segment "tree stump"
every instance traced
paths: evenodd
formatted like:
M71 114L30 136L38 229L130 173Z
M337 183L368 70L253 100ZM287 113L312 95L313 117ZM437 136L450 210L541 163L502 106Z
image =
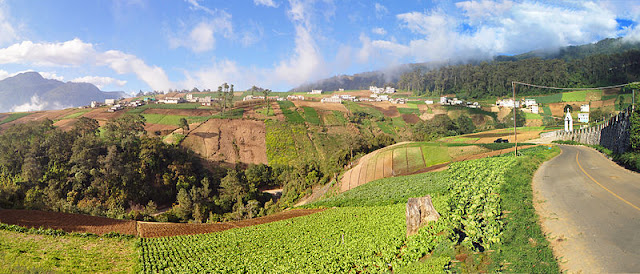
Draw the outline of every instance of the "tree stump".
M413 235L417 233L420 227L424 226L429 222L438 220L440 217L440 215L433 206L430 195L425 195L427 196L416 198L409 198L406 208L406 216L407 236Z

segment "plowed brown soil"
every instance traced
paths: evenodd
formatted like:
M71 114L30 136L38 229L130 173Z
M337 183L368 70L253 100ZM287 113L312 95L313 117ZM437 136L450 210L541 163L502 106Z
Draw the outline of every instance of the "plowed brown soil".
M412 113L408 114L402 114L402 117L404 121L410 124L415 124L422 120L416 115Z
M189 148L209 161L229 163L230 164L240 163L253 164L267 163L265 137L266 131L265 126L263 121L224 119L211 119L201 125L196 129L191 131L182 143L182 145Z
M166 135L172 132L179 127L171 125L153 124L145 124L144 129L148 132L146 133L154 135L156 131L160 131L161 135Z
M106 121L112 119L114 119L124 114L127 111L123 110L115 112L109 112L108 113L107 108L98 108L96 109L84 114L83 116L101 121Z
M278 221L297 217L304 216L323 211L323 209L297 209L295 210L289 210L263 217L232 222L209 224L197 224L175 223L164 223L142 222L138 222L138 229L141 237L147 238L186 235L199 234L223 231L234 228L251 226Z
M67 232L92 233L102 235L111 232L117 232L121 234L134 235L147 238L197 234L215 232L221 231L233 228L251 226L304 216L323 211L325 209L298 209L285 211L267 216L251 219L232 222L209 224L162 223L144 222L138 222L130 220L122 220L78 214L39 211L33 210L0 210L0 223L17 225L27 227L60 229Z
M74 124L77 120L78 119L62 119L64 120L60 120L54 123L54 125L62 130L67 131L72 129Z
M92 233L100 235L110 232L116 232L129 235L137 235L136 226L136 221L122 220L100 217L86 215L54 212L49 212L33 210L13 210L5 209L0 211L0 222L7 224L17 225L31 228L32 227L36 228L40 227L47 228L60 229L67 232L79 232Z

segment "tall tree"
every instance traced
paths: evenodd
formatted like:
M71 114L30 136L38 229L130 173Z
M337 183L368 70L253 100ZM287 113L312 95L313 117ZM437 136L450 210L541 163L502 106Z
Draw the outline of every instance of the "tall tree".
M262 90L262 91L264 98L264 99L267 109L267 116L270 111L270 105L268 97L272 91L269 89L266 89Z
M183 135L187 129L188 131L189 129L189 125L187 120L185 119L187 118L180 118L178 126L182 129Z

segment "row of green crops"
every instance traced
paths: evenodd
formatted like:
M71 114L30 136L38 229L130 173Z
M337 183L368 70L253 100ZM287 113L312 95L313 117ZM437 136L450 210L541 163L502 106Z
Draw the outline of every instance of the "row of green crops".
M189 124L194 123L203 122L210 118L210 116L186 116L176 115L154 114L141 114L145 119L146 123L178 126L181 118L186 118Z
M317 112L314 108L305 106L304 108L303 106L304 112L304 117L307 122L313 125L320 125L321 123L320 119Z
M280 101L276 102L278 103L280 107L283 114L288 122L301 124L305 121L303 117L295 110L295 106L292 102L288 101Z

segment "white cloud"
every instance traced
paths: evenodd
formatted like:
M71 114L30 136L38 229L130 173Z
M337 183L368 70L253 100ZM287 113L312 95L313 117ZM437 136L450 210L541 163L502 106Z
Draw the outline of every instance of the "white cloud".
M6 71L0 69L0 80L6 79L6 78L10 77L10 74Z
M384 15L388 14L388 9L383 5L379 3L375 3L375 13L377 18L379 19L383 17Z
M63 109L67 107L59 102L51 102L43 101L36 95L31 97L29 102L19 105L15 105L11 107L10 112L19 112L38 111L48 109Z
M91 43L86 43L77 38L72 40L60 43L34 43L30 41L24 41L20 43L12 45L6 48L0 48L0 64L27 64L39 66L58 67L75 67L83 65L90 65L107 66L111 68L119 74L134 74L140 79L146 83L154 90L166 90L174 87L161 67L147 65L144 61L133 55L114 50L103 52L96 51Z
M57 75L55 72L39 72L39 73L43 78L52 79L60 81L64 81L64 77L62 76Z
M385 29L380 27L377 27L372 29L372 33L380 35L385 35L387 33Z
M312 15L312 1L290 0L290 8L287 13L295 29L294 49L289 58L279 61L271 68L259 68L242 66L233 61L227 60L213 61L211 65L194 72L185 72L186 80L181 84L186 87L198 87L207 88L216 87L224 82L235 83L239 89L256 85L268 88L279 88L285 85L291 86L328 76L327 66L318 48L312 31L313 25L311 21Z
M211 11L216 14L210 19L202 21L195 25L187 35L179 36L171 36L169 39L169 44L171 48L183 47L188 48L197 53L205 52L215 48L216 34L221 34L226 38L233 36L233 30L231 18L231 14L223 11Z
M200 1L203 1L201 0L185 0L186 2L190 4L190 8L194 10L200 10L205 12L211 15L215 15L216 14L216 10L214 8L213 10L199 4Z
M18 33L11 23L9 21L8 17L5 13L6 7L3 1L0 0L0 45L4 45L4 44L12 42L18 39Z
M275 4L273 0L254 0L254 4L260 6L258 5L263 5L269 7L277 7L276 2Z
M437 8L424 12L410 12L396 15L401 24L416 36L408 42L402 43L391 40L376 40L362 46L372 47L411 62L419 62L441 60L463 60L471 58L486 58L503 53L520 53L536 49L551 49L563 46L590 43L606 37L615 37L618 32L615 13L591 2L575 2L572 7L554 6L537 2L489 1L463 1L455 5L464 17L457 17L455 12L442 10Z
M128 82L124 80L119 80L111 77L91 76L85 76L83 77L76 78L72 80L71 81L71 82L82 83L89 83L93 84L100 89L101 89L105 86L110 85L116 85L120 87L123 87Z

